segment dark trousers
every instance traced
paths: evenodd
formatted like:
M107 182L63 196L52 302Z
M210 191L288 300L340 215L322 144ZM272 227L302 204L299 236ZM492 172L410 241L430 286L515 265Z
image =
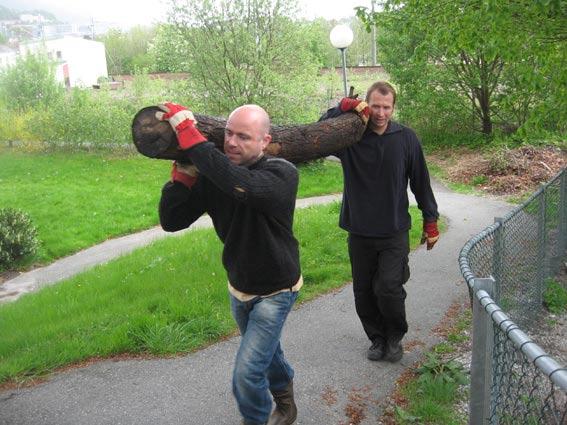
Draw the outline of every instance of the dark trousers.
M352 271L355 306L365 332L371 341L380 339L384 342L390 339L401 339L408 329L405 311L405 304L406 292L403 286L409 278L408 256L409 252L409 233L405 231L391 237L381 238L364 237L359 235L349 234L348 245Z

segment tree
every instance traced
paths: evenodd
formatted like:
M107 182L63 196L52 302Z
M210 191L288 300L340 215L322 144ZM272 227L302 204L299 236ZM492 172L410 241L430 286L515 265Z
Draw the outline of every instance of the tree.
M330 33L332 29L338 22L334 20L329 21L322 18L318 18L312 21L306 21L300 22L305 29L305 43L307 44L312 55L316 58L319 65L325 67L333 67L342 65L341 56L337 49L333 47L330 41ZM372 61L371 52L371 35L366 32L364 23L354 17L344 23L353 30L353 42L346 51L347 66L370 65Z
M330 32L333 26L331 22L322 18L318 18L312 21L303 21L301 22L305 35L305 42L311 54L316 60L318 65L322 67L332 67L340 65L340 56L337 52L337 49L331 45L329 37Z
M105 44L107 62L109 70L109 74L113 75L122 74L132 74L141 69L149 69L153 68L154 59L152 55L148 53L151 41L154 39L156 32L155 28L149 28L141 26L136 26L126 32L116 29L112 29L99 39Z
M371 36L372 35L365 30L365 25L359 20L353 17L348 23L354 33L353 42L347 50L347 64L350 66L363 66L372 65Z
M179 52L186 52L189 47L187 44L190 41L183 36L188 33L183 29L178 29L175 25L169 24L160 24L157 28L155 36L149 46L149 53L154 59L154 71L167 73L187 71L189 67L188 57L183 54L179 54Z
M292 20L295 10L294 1L266 0L194 1L172 0L168 29L170 36L163 36L161 41L175 40L164 48L177 60L184 63L189 74L193 92L207 107L208 112L214 114L225 114L236 106L245 103L261 103L278 122L313 120L317 105L310 105L309 98L313 95L317 68L304 41L304 34L302 26Z
M393 79L402 87L406 98L409 115L428 113L430 122L438 117L437 125L441 126L449 113L453 113L458 124L468 115L466 121L485 135L492 135L496 124L500 130L514 131L530 120L530 113L549 100L552 92L560 87L561 78L547 73L552 65L564 67L565 46L559 47L560 41L550 42L547 20L551 11L544 3L557 3L546 0L513 0L504 2L493 0L389 0L383 12L373 14L359 7L358 15L368 26L375 21L381 29L378 40L380 59ZM554 13L564 17L564 13L554 9ZM527 22L533 28L527 29Z
M63 95L64 91L63 85L55 80L55 64L47 58L47 54L37 53L33 54L29 53L27 55L17 58L16 64L4 70L0 74L0 96L6 105L11 108L24 110L30 108L40 105L47 106L61 99Z
M6 21L10 20L14 20L18 18L18 14L10 9L2 5L0 5L0 20L2 21L6 20Z

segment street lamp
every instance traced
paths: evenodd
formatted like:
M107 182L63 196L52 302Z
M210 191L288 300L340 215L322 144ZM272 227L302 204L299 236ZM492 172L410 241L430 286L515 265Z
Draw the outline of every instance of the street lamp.
M333 46L341 51L342 57L343 79L345 97L349 96L348 95L347 88L346 65L346 55L345 51L348 46L350 46L353 40L353 34L351 29L347 25L339 24L332 29L330 33L330 41Z

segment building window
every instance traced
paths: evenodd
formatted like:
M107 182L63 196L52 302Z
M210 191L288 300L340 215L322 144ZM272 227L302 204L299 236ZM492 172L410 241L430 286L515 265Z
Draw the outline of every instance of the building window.
M62 58L62 54L61 51L57 51L56 53L57 59L61 59Z

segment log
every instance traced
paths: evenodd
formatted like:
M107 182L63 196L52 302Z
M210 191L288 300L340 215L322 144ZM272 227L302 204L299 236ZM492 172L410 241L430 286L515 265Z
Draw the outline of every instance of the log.
M325 157L360 140L365 130L365 125L361 118L355 113L347 113L338 117L310 124L293 126L281 126L273 125L271 129L272 140L266 150L268 154L285 159L293 163L302 163ZM186 153L179 149L175 134L168 122L159 121L155 117L155 112L160 111L155 105L141 109L135 116L132 125L132 135L135 146L140 153L151 158L187 161ZM209 141L213 142L219 150L223 151L225 119L206 115L193 114L198 122L197 127Z

